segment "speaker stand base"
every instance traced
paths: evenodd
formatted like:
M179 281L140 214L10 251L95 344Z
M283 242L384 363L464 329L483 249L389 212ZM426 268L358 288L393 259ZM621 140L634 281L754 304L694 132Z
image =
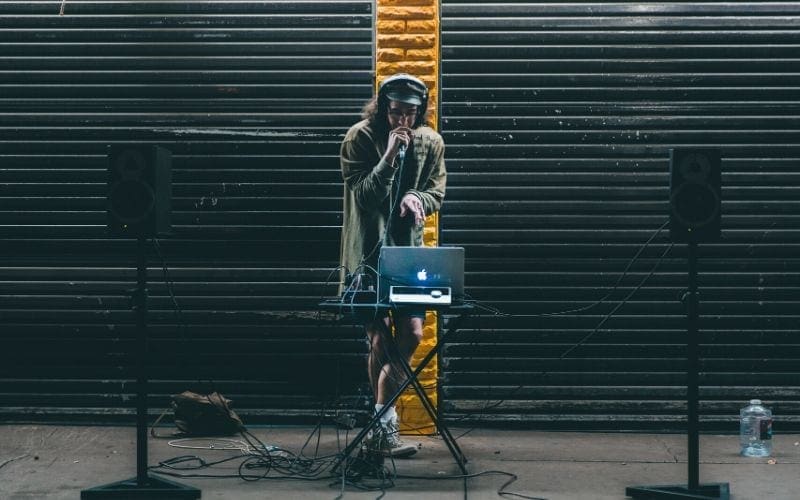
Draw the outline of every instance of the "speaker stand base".
M134 478L88 489L81 491L81 500L194 500L201 497L201 490L193 487L180 484L169 480L148 475L145 484L141 484Z
M730 500L730 491L728 483L708 483L706 484L701 484L696 488L690 488L684 485L671 485L639 486L629 487L625 489L626 496L636 499L648 500L665 499Z

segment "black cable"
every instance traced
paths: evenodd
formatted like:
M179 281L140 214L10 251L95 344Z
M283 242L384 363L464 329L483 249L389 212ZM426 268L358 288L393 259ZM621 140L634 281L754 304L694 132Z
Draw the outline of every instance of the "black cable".
M395 176L396 182L394 182L390 188L389 210L387 218L387 222L384 231L383 236L379 238L371 250L364 256L361 261L363 263L368 261L378 248L388 243L388 239L390 235L391 225L394 212L395 213L400 201L400 185L402 181L403 170L405 157L403 156L400 160L397 169L398 171Z
M609 312L601 320L590 332L560 355L556 360L561 360L590 339L608 319L634 295L654 273L674 244L670 244L656 262L648 275L618 304ZM594 303L582 308L554 313L546 313L533 315L529 317L541 317L561 315L570 312L582 312L602 303L617 289L631 267L645 249L653 240L669 223L669 218L657 229L639 249L630 261L613 287L604 297ZM524 387L524 385L518 385L508 396L493 404L484 406L477 414L481 415L488 410L496 408L505 402L508 398ZM457 440L473 431L473 427L453 438ZM460 422L475 413L467 413L455 421ZM550 373L546 371L539 374L537 379Z
M622 273L612 287L603 297L589 305L580 308L567 310L529 315L525 317L544 317L561 315L586 311L595 307L603 303L617 290L632 266L638 259L643 252L655 238L669 223L668 218L659 228L655 230L645 243L642 244L635 254L629 261ZM516 315L505 313L494 307L476 300L466 294L464 302L471 305L477 309L489 312L497 316L511 317ZM391 283L395 285L406 286L410 284L392 278ZM377 275L377 271L370 267L370 269ZM365 265L363 263L358 266Z
M215 461L209 462L197 456L185 455L162 461L148 469L153 472L179 478L239 478L245 481L256 481L265 479L302 480L320 480L336 476L331 467L342 459L340 446L339 452L323 456L318 456L322 424L326 414L324 404L320 410L320 420L310 432L298 455L277 446L268 447L256 436L243 426L240 429L240 435L248 448L242 450L246 455L230 457ZM362 472L358 474L347 475L345 467L341 481L342 488L347 485L366 491L382 491L382 497L386 490L394 485L392 478L397 474L377 464L373 464L357 458L359 468ZM194 472L234 460L240 460L237 475L213 474L205 474ZM314 458L305 457L302 452L312 440L317 434L317 443ZM361 482L367 476L376 478L375 484L368 484ZM221 409L228 409L225 401L211 402ZM337 428L337 443L339 434Z
M630 259L627 265L611 289L603 297L591 304L580 308L548 313L536 314L529 317L540 317L555 316L586 311L602 304L617 290L633 265L648 246L669 223L669 219L659 227L637 251L635 255ZM600 328L606 322L650 279L673 246L671 243L656 262L650 271L631 292L626 295L616 306L611 309L591 331L561 354L557 359L562 360L573 351L587 342ZM494 307L475 301L470 301L476 308L490 312L495 315L513 316L503 313ZM503 491L507 486L516 480L516 476L509 474L512 478L499 489L498 496L513 496L521 498L536 498ZM480 413L499 406L505 402L505 398L494 404L485 406ZM387 231L384 236L388 235L393 209L391 207L387 227ZM347 481L344 471L342 477L342 496L344 485ZM464 488L464 494L466 499L468 489L465 477ZM459 435L456 440L471 432L474 428ZM548 370L540 373L537 377L542 377L548 374ZM377 247L377 243L368 256L372 255ZM520 385L514 391L520 390L524 386ZM469 415L465 415L458 420L462 420Z
M167 262L161 250L160 243L157 238L152 238L153 245L161 262L165 285L173 306L176 316L179 331L183 330L184 324L182 316L182 311L177 301L174 291L174 282L170 277Z
M580 308L550 313L535 314L529 317L541 317L556 316L571 313L584 312L603 303L617 290L632 266L648 246L669 223L668 218L648 239L637 251L635 255L631 258L622 273L608 293L597 301L589 305ZM629 299L649 280L674 244L670 244L657 261L649 273L628 295L606 314L596 326L586 335L560 355L556 360L562 360L570 353L587 342L613 314L626 304ZM513 316L499 312L496 308L476 302L471 302L473 306L490 312L496 315ZM494 404L485 406L477 413L481 414L490 409L496 408L506 401L507 397ZM459 439L472 431L474 427L454 438ZM550 373L546 371L539 374L538 377L542 377ZM519 391L524 386L520 384L513 392ZM466 414L456 422L463 420L470 415Z
M526 315L526 317L544 317L555 316L573 313L583 312L593 308L603 303L617 290L632 266L638 259L643 252L661 231L669 224L670 220L668 218L648 239L645 243L642 244L635 254L629 261L622 273L609 291L603 297L591 304L580 308L560 311ZM516 315L504 313L492 306L487 305L473 299L467 295L468 299L466 302L479 309L485 310L499 316L511 317Z
M498 496L512 496L529 500L548 500L545 498L529 496L517 493L504 491L506 488L518 480L518 475L509 472L498 470L488 470L475 473L458 475L438 476L396 475L397 479L437 480L467 479L479 477L487 475L497 475L508 476L509 478L497 491Z
M325 300L325 290L331 283L331 281L335 273L344 271L346 276L349 272L345 266L339 265L331 270L325 280L323 286L323 290L319 298L318 304ZM321 309L318 309L315 319L320 320L321 318Z
M174 282L170 275L168 263L162 251L159 238L152 238L153 246L160 261L162 266L163 279L175 313L176 329L177 334L183 347L182 351L188 352L186 345L189 339L187 333L187 325L184 319L182 309L178 303L174 289ZM196 377L198 384L206 381L212 392L217 391L216 382L212 379L206 379L199 376ZM178 357L179 366L183 367L183 357ZM154 427L150 432L154 434Z
M571 346L558 357L557 360L562 360L570 353L588 341L600 328L617 311L644 285L655 272L668 253L673 247L675 243L671 243L661 255L651 269L647 276L642 279L638 285L613 308L609 311L593 329L576 343ZM491 409L498 407L506 401L507 397L494 404L486 406L479 412L479 414ZM543 371L535 377L540 378L550 373L549 371ZM459 435L456 440L471 432L475 427ZM524 386L520 385L514 391L519 390ZM466 419L467 415L458 420Z
M605 315L603 319L598 323L592 331L557 358L560 360L575 349L580 346L591 338L607 320L628 301L649 279L655 272L667 254L673 247L675 243L671 243L662 254L656 262L650 272L641 281L621 302Z
M301 460L300 456L283 449L275 447L267 451L267 447L254 435L246 429L242 429L240 434L252 449L247 455L230 457L214 461L207 461L194 455L183 455L160 461L158 465L149 467L150 471L163 475L181 478L238 478L250 482L268 479L277 480L303 480L314 481L328 479L332 476L324 474L334 462L320 458ZM509 496L533 500L547 500L504 490L519 478L516 475L505 471L489 470L471 474L444 476L418 476L397 474L394 459L390 457L391 469L377 463L370 463L359 457L350 459L366 472L349 476L343 473L334 484L341 486L340 494L335 498L343 498L345 486L350 486L363 491L380 491L378 498L383 498L387 490L395 486L395 479L445 480L464 479L465 497L467 493L467 479L488 475L502 475L510 477L497 491L498 496ZM241 459L236 475L228 474L211 474L189 473L229 462ZM306 440L306 445L320 428L317 424ZM271 454L277 451L287 456L278 456ZM279 476L268 476L272 472L276 472ZM374 485L368 482L374 480Z
M639 249L635 255L629 260L628 264L610 291L603 297L594 303L584 307L576 309L542 314L536 316L553 316L572 313L583 312L601 304L615 292L625 277L632 266L638 259L641 254L662 230L669 224L670 220L668 218L650 237ZM663 259L663 254L659 261Z
M400 203L400 190L403 178L405 159L405 154L399 157L397 171L393 184L390 189L390 193L392 196L390 198L390 207L387 218L387 223L384 229L384 234L381 240L383 245L387 245L391 232L392 219ZM376 246L364 260L368 260L377 247Z

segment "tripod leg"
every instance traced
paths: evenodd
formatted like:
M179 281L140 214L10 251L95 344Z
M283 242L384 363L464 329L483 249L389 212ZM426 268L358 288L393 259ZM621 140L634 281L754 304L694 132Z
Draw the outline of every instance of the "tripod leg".
M468 314L464 313L451 321L449 328L444 332L437 343L420 362L413 371L406 361L400 364L404 367L406 376L392 396L385 401L383 408L374 415L370 421L341 453L334 465L334 470L342 465L366 436L370 430L399 398L409 385L416 382L415 390L419 394L424 395L423 400L427 402L426 410L434 421L451 453L458 463L462 473L467 474L465 466L466 459L447 428L437 419L435 409L417 380L418 376L438 352L448 336L457 330L461 322Z
M434 423L435 427L440 433L451 454L457 462L463 474L468 474L465 465L467 460L446 426L437 418L437 410L427 395L424 389L416 378L411 370L410 365L403 360L403 367L407 377L411 380L411 384L423 405L424 409Z
M442 436L443 440L454 458L463 474L468 474L465 465L467 460L446 425L443 424L438 417L437 409L418 380L418 376L421 372L439 352L441 344L442 346L448 335L456 329L462 317L459 317L441 337L434 347L429 351L419 364L416 369L412 371L411 367L404 357L400 356L395 345L393 355L400 360L400 365L404 372L405 378L412 385L422 404L426 412L434 423L436 428Z

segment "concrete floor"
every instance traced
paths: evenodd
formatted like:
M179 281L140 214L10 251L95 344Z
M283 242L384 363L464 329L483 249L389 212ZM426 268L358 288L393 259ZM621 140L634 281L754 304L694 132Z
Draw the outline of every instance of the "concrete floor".
M469 461L467 468L472 475L485 471L502 471L519 477L505 491L522 495L503 498L542 498L550 500L623 500L627 486L662 484L687 485L686 436L679 434L627 434L514 431L476 429L457 440ZM107 427L32 425L0 425L0 498L4 500L79 499L81 490L136 477L136 448L134 427ZM772 458L740 458L737 435L703 435L700 439L700 483L728 483L734 500L800 500L800 435L775 435ZM381 491L364 491L349 485L342 490L339 480L326 472L317 480L287 480L272 472L263 480L247 482L239 478L169 478L202 489L202 499L339 499L374 499L381 497ZM433 437L414 438L423 446L414 458L395 461L398 476L422 476L429 479L397 477L393 487L386 489L384 499L465 499L464 479L447 477L460 474L457 465L440 439ZM170 444L170 439L149 439L148 464L183 455L195 455L210 461L230 457L237 459L198 472L208 474L237 474L241 451L225 450L226 441L205 439ZM277 445L297 454L313 429L303 427L252 428L252 432L267 445ZM510 476L489 473L466 480L468 499L500 498L497 492ZM335 452L337 436L335 428L322 428L319 455ZM303 455L313 457L316 435ZM466 429L453 428L456 437Z

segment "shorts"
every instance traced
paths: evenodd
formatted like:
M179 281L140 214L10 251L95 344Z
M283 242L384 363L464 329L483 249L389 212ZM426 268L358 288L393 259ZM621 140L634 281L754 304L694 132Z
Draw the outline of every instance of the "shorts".
M417 306L415 307L406 307L398 308L394 310L396 312L395 317L416 318L421 319L424 325L426 314L425 307L421 308ZM375 321L385 320L388 316L376 311L361 311L361 313L358 317L364 322L365 326Z
M424 322L426 315L426 311L424 308L414 307L404 307L396 309L399 316L405 316L413 318L421 318Z

